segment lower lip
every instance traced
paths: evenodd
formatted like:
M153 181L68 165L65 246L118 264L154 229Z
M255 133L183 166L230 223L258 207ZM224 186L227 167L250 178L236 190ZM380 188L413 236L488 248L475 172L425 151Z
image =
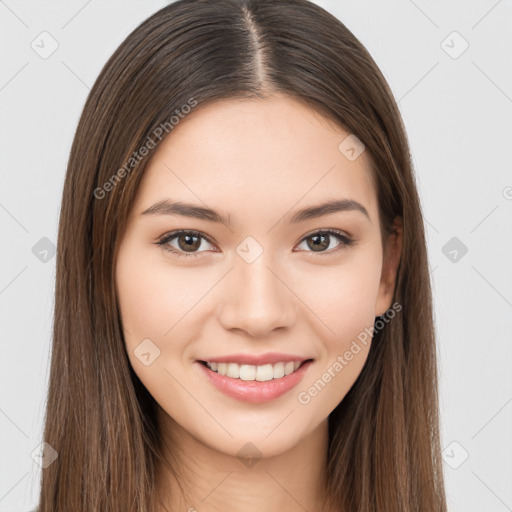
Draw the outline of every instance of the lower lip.
M307 361L294 372L284 377L267 381L246 381L225 376L211 370L201 363L197 362L207 377L214 386L228 396L240 400L247 402L256 403L268 402L277 398L294 388L302 379L313 361Z

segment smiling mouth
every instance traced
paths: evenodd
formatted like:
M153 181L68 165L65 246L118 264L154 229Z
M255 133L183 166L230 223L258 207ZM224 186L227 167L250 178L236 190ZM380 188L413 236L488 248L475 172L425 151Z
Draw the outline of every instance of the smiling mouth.
M308 359L301 362L279 362L274 364L256 365L239 364L230 362L230 363L198 361L204 366L213 372L235 380L252 381L266 381L277 380L296 372L300 367L309 362L313 361L313 359Z

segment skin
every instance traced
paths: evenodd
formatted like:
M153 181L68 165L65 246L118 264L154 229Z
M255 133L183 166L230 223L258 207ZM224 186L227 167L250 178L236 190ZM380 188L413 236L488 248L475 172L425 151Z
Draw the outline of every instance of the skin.
M298 402L297 394L310 388L362 332L391 306L402 242L401 224L397 218L396 233L386 240L390 257L384 260L379 223L377 196L370 177L369 157L365 151L353 162L337 149L348 133L313 110L285 96L275 96L270 100L224 100L197 107L175 127L154 153L145 170L118 255L116 281L127 352L135 372L158 404L163 436L170 446L181 446L178 471L186 494L181 498L173 475L163 464L157 470L157 487L169 509L211 511L319 511L324 497L328 416L350 389L362 369L370 347L368 342L307 405ZM283 352L315 359L299 385L273 401L253 405L224 395L207 380L195 360L236 353L260 354L268 352ZM165 198L214 209L231 220L231 226L177 215L140 214L147 208ZM295 224L288 223L297 210L332 199L353 199L365 206L370 218L357 211L336 212ZM194 229L212 238L213 244L200 237L191 252L198 257L179 257L156 244L166 234L179 229ZM328 228L340 230L356 242L348 247L331 234L321 250L314 251L311 235ZM248 264L235 250L250 235L264 251L254 262ZM147 338L161 351L147 367L133 352ZM262 457L249 468L237 454L250 441ZM186 254L186 244L177 237L167 244Z

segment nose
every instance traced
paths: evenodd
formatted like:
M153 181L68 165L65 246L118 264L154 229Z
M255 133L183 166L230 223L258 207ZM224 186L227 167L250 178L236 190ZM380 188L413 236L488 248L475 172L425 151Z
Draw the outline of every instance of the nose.
M250 264L241 259L235 263L235 267L228 277L228 282L223 291L224 295L221 300L219 315L219 319L224 328L228 330L243 331L253 337L264 337L276 330L292 326L296 316L296 299L288 284L282 271L272 269L264 254Z

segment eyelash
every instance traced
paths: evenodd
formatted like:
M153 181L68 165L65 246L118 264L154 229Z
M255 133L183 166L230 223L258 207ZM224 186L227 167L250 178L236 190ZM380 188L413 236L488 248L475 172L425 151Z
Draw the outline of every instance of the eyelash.
M177 255L179 257L188 257L197 258L199 253L187 253L176 249L168 245L170 241L176 238L180 235L185 234L195 236L202 238L212 245L215 245L213 241L206 235L200 232L192 230L182 230L169 233L164 236L155 244L162 247L162 249ZM355 242L354 240L348 237L340 231L332 229L320 230L307 235L301 239L300 243L316 235L332 235L342 243L332 250L319 252L309 251L312 255L316 255L321 256L334 253L344 248L352 246Z

